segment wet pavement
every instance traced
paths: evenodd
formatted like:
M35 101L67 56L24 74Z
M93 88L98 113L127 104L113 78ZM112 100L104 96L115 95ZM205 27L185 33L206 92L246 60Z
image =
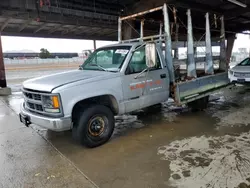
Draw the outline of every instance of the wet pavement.
M82 187L91 188L98 187L91 183L87 178L77 167L59 152L43 138L36 133L33 129L27 128L20 123L19 122L16 113L5 104L0 97L0 167L0 188L35 188L33 187L42 188L50 188L58 187L63 188L74 187L80 188Z
M55 176L56 172L65 174L65 168L71 169L72 167L68 160L72 162L77 168L93 181L101 188L129 188L133 187L144 188L154 188L185 187L189 188L212 187L226 187L230 188L239 187L250 187L250 132L250 90L245 87L235 87L231 89L225 89L210 98L209 108L203 112L198 112L194 113L184 106L180 108L175 107L171 101L163 104L157 108L151 108L151 112L138 112L132 115L127 115L116 117L116 128L113 136L108 143L100 147L91 149L85 148L77 144L72 140L70 131L58 133L42 129L32 124L33 129L23 127L18 129L17 135L13 135L18 143L24 148L25 154L17 159L6 155L5 160L14 160L9 164L5 164L6 168L11 165L9 168L14 168L13 165L16 160L22 161L23 157L25 161L28 153L32 152L42 160L44 165L51 166L51 160L44 160L43 156L46 156L54 147L64 156L59 158L60 168L55 167L56 170L39 172L39 168L42 166L34 161L26 168L34 168L28 172L34 176L29 181L36 181L36 174L43 174L42 178L52 174ZM19 105L22 100L21 93L15 93L7 98L1 98L11 109L11 117L17 117L13 114L19 112ZM25 134L32 134L36 132L43 137L36 138L40 141L32 141L32 145L27 145L35 136L26 136ZM15 134L9 126L3 131L9 134ZM16 120L12 119L8 124L15 124ZM15 150L12 150L12 155L15 155ZM43 148L38 144L44 144ZM6 137L6 139L11 139L11 137ZM14 174L11 178L16 178ZM75 177L71 182L78 178Z

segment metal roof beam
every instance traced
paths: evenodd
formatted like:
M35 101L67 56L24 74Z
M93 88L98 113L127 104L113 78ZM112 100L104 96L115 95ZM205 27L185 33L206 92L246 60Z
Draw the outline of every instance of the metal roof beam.
M123 8L123 6L119 4L113 2L108 2L106 3L102 1L103 2L94 1L90 0L86 0L81 2L67 3L62 1L60 4L60 6L65 8L70 7L72 8L70 9L75 9L83 11L91 11L95 10L95 12L103 13L113 15L117 15L121 8Z
M42 24L39 28L34 31L34 33L36 33L43 29L47 26L47 23L43 23L45 24Z
M242 15L246 13L250 12L250 8L238 8L225 12L224 16L225 18L225 20L230 20Z
M74 34L62 35L58 33L53 33L49 35L47 32L41 31L36 34L35 37L50 38L56 38L73 39L78 39L95 40L117 40L117 37L106 37L105 35L97 36L92 36L88 34L78 35ZM3 31L2 36L28 36L26 37L34 36L34 33L32 32L25 32L21 33L16 30L12 29L7 32Z
M75 33L76 34L78 35L86 32L87 29L89 31L87 32L91 32L95 30L96 28L95 27L93 28L94 27L90 28L88 29L89 28L84 28L81 30Z
M178 7L194 10L206 13L206 12L218 14L222 14L221 10L201 3L194 3L193 1L183 0L178 0L178 1L171 3Z
M61 24L54 27L54 28L48 31L49 34L53 33L57 30L58 30L61 25Z
M9 22L10 22L11 18L7 18L3 24L2 25L0 29L1 32L5 29Z
M118 19L114 21L110 22L107 21L109 20L97 19L94 20L86 17L84 18L82 16L74 17L68 17L61 14L53 14L42 12L40 14L40 22L42 23L46 23L46 22L58 24L69 25L75 25L92 27L96 27L113 28L117 28L117 23ZM37 13L35 12L29 12L28 15L21 14L15 15L15 19L23 19L27 20L27 16L31 18L37 18ZM13 13L15 12L6 10L5 12L6 16L8 14L15 14ZM37 32L41 30L40 28Z
M18 31L20 32L26 28L32 21L33 20L27 20L24 24L19 27Z
M74 31L81 27L82 26L74 26L74 27L67 29L64 31L62 31L62 35L65 35L66 34Z

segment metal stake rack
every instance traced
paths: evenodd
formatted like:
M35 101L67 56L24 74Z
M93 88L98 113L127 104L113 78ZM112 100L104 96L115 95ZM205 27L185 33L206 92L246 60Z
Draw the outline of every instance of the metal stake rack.
M169 19L168 6L169 5L165 4L159 7L128 16L119 18L118 23L118 39L119 43L142 42L153 41L159 45L162 53L165 55L165 60L171 83L173 90L173 98L180 104L189 100L193 100L202 97L202 93L207 92L209 90L211 91L220 87L228 84L227 72L228 66L226 60L225 29L224 24L224 17L220 16L221 23L220 34L220 41L216 42L211 42L211 33L209 17L209 13L204 14L204 19L206 23L205 28L205 41L194 42L191 9L187 9L187 42L178 41L178 34L176 34L175 41L172 41L171 36L172 27ZM122 40L122 27L123 21L134 19L157 11L162 11L163 15L163 23L159 22L159 34L150 36L145 36L144 27L144 17L140 24L140 37L126 40ZM180 81L175 78L176 77L173 59L172 50L178 51L178 47L187 47L186 75L184 81ZM206 54L205 58L195 58L195 47L205 46L205 50ZM200 60L205 60L204 67L204 75L201 76L197 75L196 63ZM220 57L212 57L212 46L220 46ZM219 71L214 71L214 60L219 58ZM175 31L178 32L179 24ZM176 23L176 16L175 21Z

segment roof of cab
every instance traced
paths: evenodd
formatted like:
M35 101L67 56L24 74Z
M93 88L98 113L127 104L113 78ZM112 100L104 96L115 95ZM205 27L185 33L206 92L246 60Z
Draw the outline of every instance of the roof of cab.
M143 42L133 42L129 43L120 43L112 44L104 46L103 46L99 48L98 49L110 47L125 46L131 46L131 47L135 45L136 45L136 46L141 44Z

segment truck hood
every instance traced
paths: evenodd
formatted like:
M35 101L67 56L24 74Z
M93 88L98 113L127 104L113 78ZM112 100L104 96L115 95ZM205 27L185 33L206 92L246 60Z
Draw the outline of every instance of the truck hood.
M26 89L48 92L52 92L52 90L61 86L71 83L84 80L89 81L87 82L96 81L108 77L117 75L117 73L111 72L100 71L80 70L74 70L72 71L64 72L46 76L44 76L28 80L23 83L23 87Z

